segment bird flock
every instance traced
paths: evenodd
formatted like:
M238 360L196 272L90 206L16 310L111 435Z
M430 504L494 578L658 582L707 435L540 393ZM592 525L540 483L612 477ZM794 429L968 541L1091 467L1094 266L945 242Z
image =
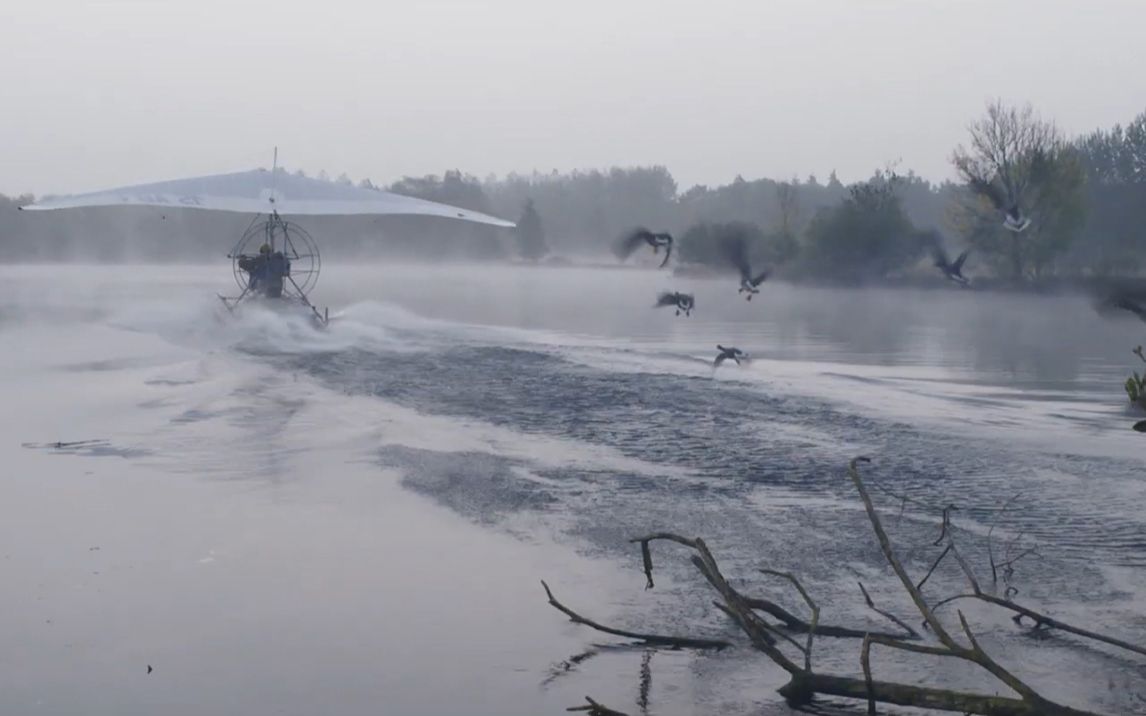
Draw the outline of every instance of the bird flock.
M759 287L769 276L769 270L754 271L749 259L749 244L744 235L723 236L720 247L725 258L739 273L740 280L738 291L748 301L761 292ZM1015 194L991 181L971 180L971 190L985 198L1003 215L1003 227L1015 233L1021 233L1031 225L1032 219L1024 214L1019 201ZM637 227L624 235L615 243L614 250L619 259L623 261L644 247L650 247L655 255L664 254L658 268L665 268L671 259L675 238L668 232L654 232L644 227ZM961 272L971 250L964 250L953 262L937 237L932 249L934 266L940 270L946 278L964 288L969 287L970 280ZM662 292L653 307L674 307L677 315L690 316L695 306L695 296L681 292Z
M769 276L769 270L754 271L749 258L749 243L746 236L734 234L722 237L718 245L724 258L739 274L738 295L743 295L749 303L760 291L759 287ZM971 189L988 200L1003 216L1003 227L1017 235L1031 226L1032 219L1024 214L1017 199L1012 192L1006 191L992 182L971 180ZM615 252L622 262L643 247L650 247L656 256L663 248L664 256L658 268L667 267L675 244L673 237L669 232L653 232L643 227L639 227L622 236L615 244ZM961 272L971 250L966 248L952 261L937 234L932 247L933 265L949 280L963 288L969 288L970 280ZM1125 311L1146 322L1146 296L1132 296L1116 289L1094 306L1101 313ZM678 291L666 291L658 295L654 308L675 307L675 315L689 317L696 305L694 295ZM727 361L731 360L740 366L748 362L749 356L737 347L718 344L716 356L712 364L714 371ZM1146 420L1141 420L1132 425L1135 431L1146 433ZM1141 346L1134 351L1146 362Z
M728 235L720 243L721 252L731 267L738 271L740 279L738 293L744 295L747 301L760 292L759 287L770 274L766 269L755 273L750 264L747 238L742 235ZM643 227L638 227L622 236L615 244L615 252L622 261L644 247L651 247L655 256L664 248L664 257L659 266L663 268L668 265L674 244L673 236L667 232L653 232ZM664 291L657 296L653 308L673 307L676 315L690 316L695 307L695 295L680 291ZM732 360L739 366L748 360L747 354L738 348L717 345L718 354L713 363L714 370L727 360Z
M748 302L760 292L760 286L771 273L767 270L754 270L749 259L749 243L746 236L734 234L724 236L719 243L720 252L730 267L739 273L738 295L743 295ZM613 249L622 262L644 247L651 248L654 255L664 254L658 268L665 268L671 259L675 238L668 232L654 232L638 226L618 239ZM971 189L984 197L1003 215L1003 226L1010 231L1020 234L1032 224L1032 218L1023 214L1019 201L1011 193L991 182L972 180ZM949 280L963 288L969 287L971 281L961 272L971 250L966 248L952 261L940 238L936 237L932 249L933 265ZM1136 298L1117 292L1108 296L1095 307L1102 313L1120 310L1131 313L1146 323L1146 306ZM676 315L688 317L696 307L695 296L681 291L664 291L657 296L654 308L673 307ZM737 348L717 345L718 353L713 363L714 369L729 359L740 365L749 357ZM1146 432L1146 420L1135 427Z

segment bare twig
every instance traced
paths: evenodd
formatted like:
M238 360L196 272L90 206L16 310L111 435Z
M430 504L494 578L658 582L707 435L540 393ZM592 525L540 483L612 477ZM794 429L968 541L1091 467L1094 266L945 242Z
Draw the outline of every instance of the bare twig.
M1015 612L1012 621L1021 625L1023 617L1029 618L1034 624L1036 628L1047 627L1090 639L1146 656L1146 647L1078 627L1058 620L1012 601L981 592L955 595L939 602L932 608L936 610L945 605L958 601L969 599L979 600Z
M543 579L541 583L546 593L550 605L567 615L573 622L587 626L601 632L621 637L638 640L648 644L664 645L682 648L711 649L722 649L732 645L728 642L723 640L671 636L640 633L617 629L603 625L578 614L558 601L547 584Z
M849 474L858 490L883 553L893 570L900 579L915 605L931 629L948 648L958 647L928 608L920 593L915 587L891 546L890 540L883 526L858 472L857 466L858 462L870 462L869 458L859 457L852 460L849 466Z
M999 520L1008 510L1013 502L1020 498L1022 493L1017 493L1006 501L993 519L988 531L987 538L987 543L988 557L992 572L992 584L997 583L997 567L994 559L993 546L993 533Z
M857 581L857 583L868 607L877 613L891 621L904 630L909 638L920 638L918 632L894 615L876 607L871 597L862 583ZM872 636L888 637L887 634L876 632L867 632ZM890 635L890 638L904 638L900 635Z
M807 635L806 645L803 650L805 658L805 671L811 671L811 655L813 640L819 620L820 609L799 581L793 574L786 572L780 572L768 569L759 569L762 573L783 578L791 582L801 595L811 610L811 620Z
M982 590L970 566L961 555L953 539L949 539L948 545L951 550L952 555L954 556L975 592L979 594Z
M942 509L942 523L940 535L937 538L932 544L932 546L937 546L941 544L946 536L951 524L950 513L959 509L955 504L949 504Z
M663 540L675 542L696 550L697 540L687 538L671 533L656 533L643 537L631 539L629 543L640 543L643 567L647 582L646 589L651 589L655 586L652 574L653 566L651 554L650 543L655 540Z
M926 582L931 577L935 570L950 551L952 546L948 545L934 562L922 580L916 585L916 589L921 590Z
M860 495L884 555L928 625L943 645L955 655L979 665L1020 695L1024 701L1039 699L1037 693L1022 681L992 660L973 641L970 650L957 643L946 630L928 606L897 557L857 469L858 462L871 462L866 458L852 459L849 465L849 474ZM978 585L953 543L949 541L953 554L964 568L978 593Z

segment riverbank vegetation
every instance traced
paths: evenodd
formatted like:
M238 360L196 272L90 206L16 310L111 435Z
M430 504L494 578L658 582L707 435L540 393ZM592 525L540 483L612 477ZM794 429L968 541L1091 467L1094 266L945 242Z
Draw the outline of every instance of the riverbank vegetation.
M465 260L538 259L545 255L582 260L608 260L611 242L636 224L673 233L684 266L723 268L713 238L733 227L750 237L753 257L788 279L845 282L890 280L915 274L930 275L930 254L940 244L953 254L971 247L970 276L1020 282L1087 276L1138 275L1146 238L1146 111L1122 125L1070 138L1032 108L993 102L969 126L967 143L951 150L955 179L934 183L901 166L880 167L866 180L845 187L836 176L746 179L739 176L726 186L681 188L665 166L652 166L478 177L456 170L433 176L403 178L384 189L526 221L520 233L421 217L316 217L309 220L331 259L372 257ZM15 211L34 197L0 197L0 261L202 261L225 253L249 217L182 210L109 208L33 214ZM1000 212L973 189L985 180L1013 190L1032 222L1021 234L1003 228ZM370 179L353 180L344 174L333 181L375 188Z

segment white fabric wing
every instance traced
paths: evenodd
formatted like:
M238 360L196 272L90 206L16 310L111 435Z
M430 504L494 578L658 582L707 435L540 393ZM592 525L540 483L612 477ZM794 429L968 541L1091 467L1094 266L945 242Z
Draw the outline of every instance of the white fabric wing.
M276 211L283 216L320 215L429 215L512 228L515 223L482 213L384 191L363 188L290 174L280 169L274 174L264 169L243 172L199 177L132 186L92 193L47 198L22 208L30 211L103 206L153 206L267 214Z

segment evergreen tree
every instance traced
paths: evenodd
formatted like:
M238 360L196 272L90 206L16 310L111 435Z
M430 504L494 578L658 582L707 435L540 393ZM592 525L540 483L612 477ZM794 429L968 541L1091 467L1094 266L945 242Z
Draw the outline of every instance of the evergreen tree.
M527 199L525 203L521 217L517 222L516 235L519 251L522 258L534 261L541 259L548 254L548 247L546 243L544 227L531 199Z

